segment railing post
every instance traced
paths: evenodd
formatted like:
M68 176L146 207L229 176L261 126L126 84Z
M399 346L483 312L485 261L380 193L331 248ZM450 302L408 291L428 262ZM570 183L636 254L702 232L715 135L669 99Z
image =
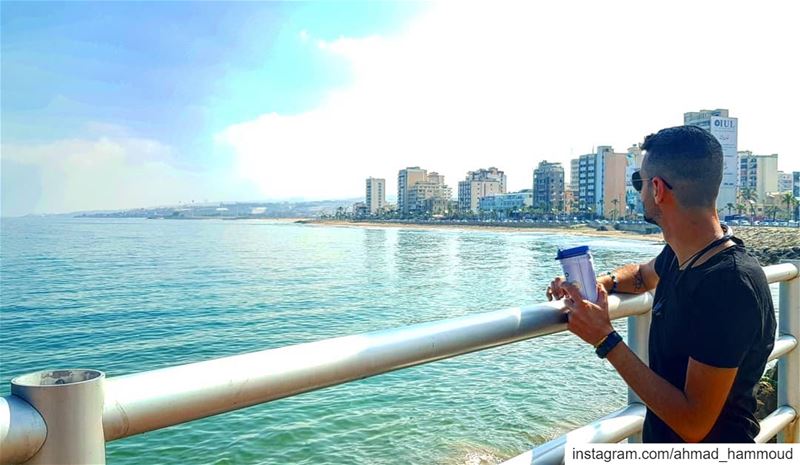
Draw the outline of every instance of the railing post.
M30 403L41 415L46 425L47 435L43 445L25 464L35 465L52 464L105 464L105 439L103 429L104 384L105 374L95 370L55 370L28 374L12 379L12 393Z
M651 310L646 313L641 315L628 317L628 346L645 364L649 363L648 351L649 341L649 330L651 319ZM632 389L628 388L628 403L644 403ZM642 443L642 434L639 432L627 438L629 443Z
M778 442L785 443L795 443L800 441L800 390L800 347L796 347L792 351L780 358L778 362L778 406L787 405L793 408L798 415L778 436ZM793 279L779 283L779 335L791 335L800 341L800 274ZM793 264L800 272L800 261L786 261Z

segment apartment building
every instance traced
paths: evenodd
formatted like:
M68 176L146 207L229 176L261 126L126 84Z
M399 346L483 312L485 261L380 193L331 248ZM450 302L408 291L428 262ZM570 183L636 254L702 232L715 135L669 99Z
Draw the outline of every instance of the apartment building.
M419 182L426 181L427 179L427 171L417 166L400 170L398 174L397 210L403 215L407 215L409 212L409 204L408 199L409 193L412 187Z
M534 170L533 179L534 207L543 209L547 212L554 210L559 211L563 211L565 207L564 202L564 170L560 162L550 163L545 160L539 163L538 167Z
M371 177L366 179L366 191L365 202L367 209L369 215L376 215L382 213L385 209L386 205L385 186L385 179Z
M479 198L501 194L506 192L506 176L503 171L499 170L495 167L489 167L491 168L468 172L465 180L458 183L458 200L459 210L464 212L468 211L477 212L479 208Z
M448 212L449 203L452 195L452 190L444 182L444 176L432 171L424 180L418 181L410 187L407 193L407 214L416 213L444 214Z
M479 210L484 212L495 211L505 213L515 210L522 210L533 205L533 190L523 190L518 192L501 194L483 197L479 201Z
M757 198L757 203L763 203L766 199L767 193L773 193L778 191L778 154L762 155L757 155L750 151L738 151L739 161L739 188L740 192L746 189L755 191Z

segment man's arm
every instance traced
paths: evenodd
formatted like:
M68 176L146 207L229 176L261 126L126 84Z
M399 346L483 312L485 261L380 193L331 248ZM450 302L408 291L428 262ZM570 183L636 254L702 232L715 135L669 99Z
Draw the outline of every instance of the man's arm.
M634 354L627 345L621 342L606 356L630 387L654 413L687 442L701 441L711 430L719 415L732 387L738 368L721 368L708 365L690 358L688 363L686 381L682 391L655 373ZM584 300L576 286L568 283L563 286L569 296L567 300L568 315L568 329L590 344L595 345L613 330L608 314L607 293L598 285L598 304Z
M616 292L634 294L640 294L656 288L659 278L655 270L655 258L645 264L630 264L619 268L612 272L617 282ZM612 289L613 283L612 277L608 275L599 276L597 280L608 292Z
M737 368L720 368L707 365L690 358L688 365L685 385L682 391L655 373L647 366L622 341L606 357L625 381L650 409L686 442L699 442L710 432L718 417L728 396L738 370Z
M628 264L612 272L618 284L614 292L634 294L640 294L655 289L658 283L659 277L655 270L655 258L645 264ZM557 277L551 283L546 292L548 300L559 299L566 296L566 292L562 287L565 282L564 277ZM609 275L604 275L596 277L598 284L602 285L607 292L610 292L613 286L613 278Z

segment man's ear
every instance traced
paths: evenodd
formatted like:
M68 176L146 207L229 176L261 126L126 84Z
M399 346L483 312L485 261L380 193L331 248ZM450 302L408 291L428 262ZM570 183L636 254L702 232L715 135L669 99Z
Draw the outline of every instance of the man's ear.
M655 204L659 204L663 202L665 193L666 187L663 181L659 178L655 178L651 180L653 188L652 189Z

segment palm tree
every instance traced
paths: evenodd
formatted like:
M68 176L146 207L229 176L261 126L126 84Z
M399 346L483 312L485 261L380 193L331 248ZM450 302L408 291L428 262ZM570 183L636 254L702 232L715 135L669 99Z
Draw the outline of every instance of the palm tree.
M749 200L757 201L758 199L758 193L755 189L751 188L743 188L740 193L740 198L745 201L751 201Z
M793 208L794 214L794 220L797 221L800 217L800 198L795 197L792 201Z
M616 217L618 214L618 209L619 199L615 198L611 201L614 206L614 207L611 212L612 217L612 221L616 221Z
M792 216L792 206L795 199L791 192L786 192L781 199L784 204L786 205L787 209L787 219L791 218Z
M765 210L765 214L768 216L772 215L772 220L775 221L776 219L777 214L780 210L779 207L773 205L768 207Z
M743 203L749 204L751 211L751 220L754 220L755 218L756 203L758 199L758 195L755 189L745 188L740 191L740 198L745 202Z
M728 211L728 216L730 216L732 211L734 208L734 204L730 203L727 203L726 207Z

